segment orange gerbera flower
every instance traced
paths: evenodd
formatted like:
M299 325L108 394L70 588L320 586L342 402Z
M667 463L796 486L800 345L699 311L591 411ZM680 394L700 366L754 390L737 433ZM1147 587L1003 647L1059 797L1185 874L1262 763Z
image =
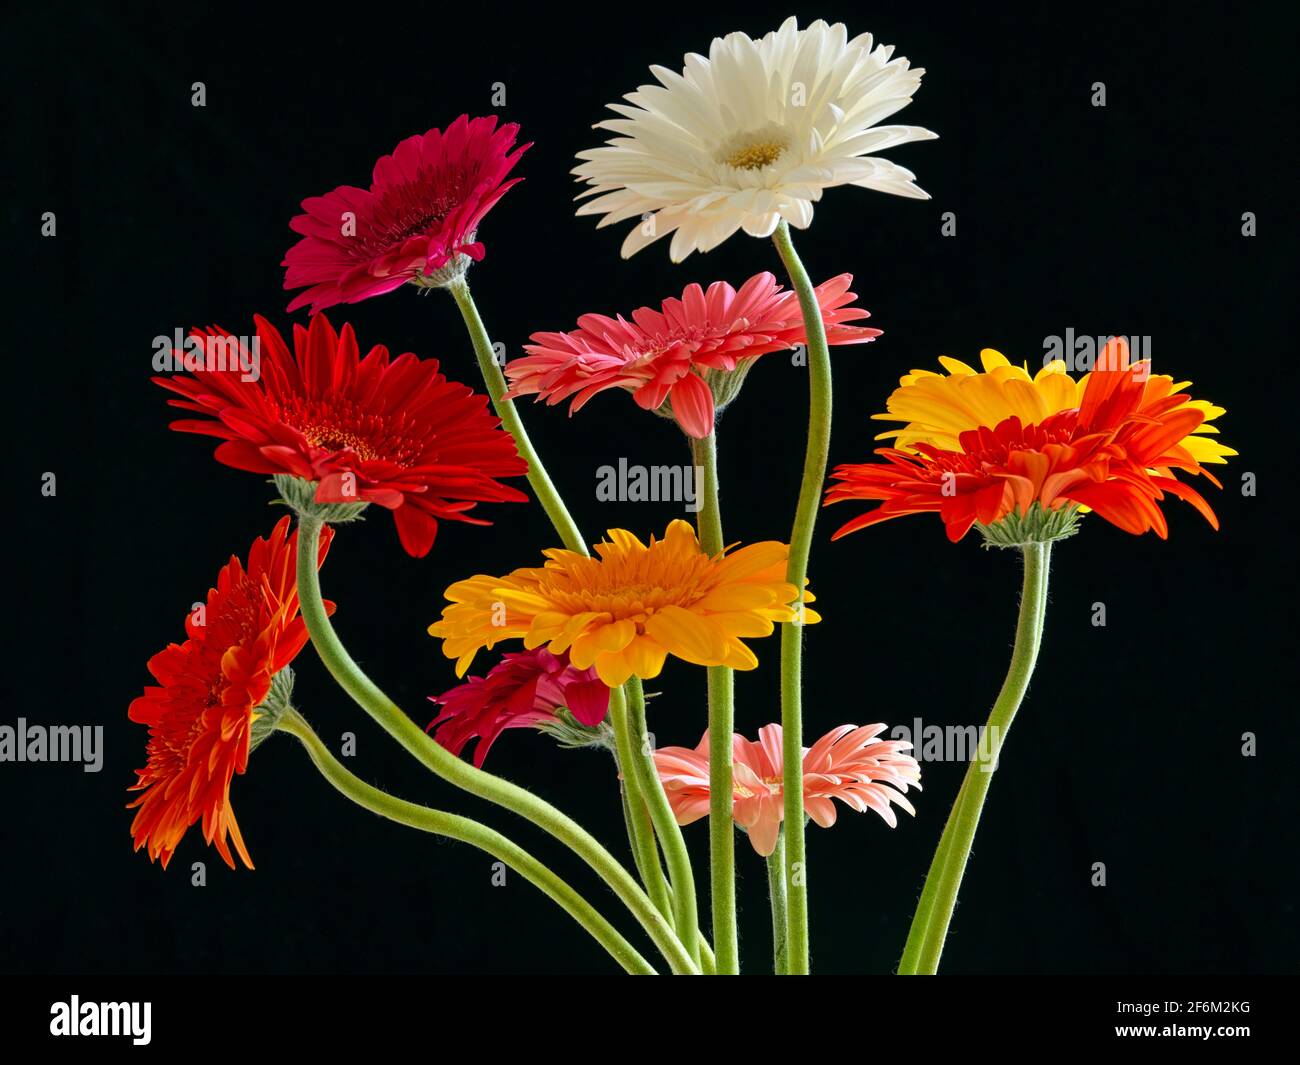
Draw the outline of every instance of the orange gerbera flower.
M526 649L545 645L552 654L568 653L570 663L579 670L595 667L600 680L613 688L635 675L646 680L658 676L668 654L698 665L753 669L758 661L742 639L770 635L776 622L796 621L797 589L785 581L787 544L763 542L713 556L703 551L690 524L674 519L660 541L652 537L648 546L626 530L609 530L607 540L595 546L595 558L556 548L543 552L548 560L542 568L519 569L503 577L479 575L452 585L445 594L450 602L428 632L443 640L443 653L457 660L456 675L463 676L478 651L507 639L522 638ZM800 607L798 613L805 624L820 620L815 612ZM812 594L804 591L801 602L812 602Z
M1108 342L1094 371L1075 381L1057 361L1032 376L993 350L982 351L983 373L953 359L940 359L949 376L914 370L888 400L888 413L875 417L907 423L878 437L894 439L895 446L877 450L885 462L837 467L825 501L880 500L882 505L839 528L833 539L889 518L934 511L944 520L950 541L960 540L976 521L987 527L1007 519L1088 509L1127 532L1167 534L1167 523L1157 503L1168 493L1188 501L1217 529L1217 517L1199 493L1173 476L1177 468L1219 484L1201 463L1222 463L1236 452L1213 439L1218 429L1209 423L1225 411L1181 393L1188 383L1150 374L1149 361L1130 364L1127 342L1119 337Z
M245 567L234 555L220 573L204 604L186 617L186 642L170 645L151 659L147 667L160 686L149 686L129 707L130 720L149 726L146 767L137 770L137 782L128 790L144 792L127 808L139 808L131 827L136 851L147 846L149 857L167 866L186 830L201 818L203 835L231 868L235 867L228 839L248 869L253 867L229 802L231 776L246 771L254 711L269 694L273 677L293 660L309 638L298 607L295 571L297 533L289 534L290 517L280 519L269 539L255 539ZM317 565L327 553L330 529L323 530Z

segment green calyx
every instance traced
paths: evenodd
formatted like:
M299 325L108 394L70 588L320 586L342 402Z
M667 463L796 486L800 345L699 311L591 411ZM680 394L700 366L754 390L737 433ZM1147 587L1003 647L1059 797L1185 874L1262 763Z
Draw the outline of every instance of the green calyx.
M984 538L984 548L1022 548L1027 545L1047 543L1067 538L1077 533L1082 515L1076 505L1070 504L1051 510L1035 501L1024 515L1015 510L997 521L988 525L976 522L975 527Z
M712 392L716 411L720 411L737 397L749 371L756 361L756 357L740 359L734 370L729 371L713 369L706 369L702 375Z
M758 357L751 357L738 360L735 370L703 369L699 374L712 393L714 404L715 419L739 395L746 376ZM676 420L670 399L666 399L662 405L655 409L654 413L669 420Z
M316 503L318 482L280 473L271 479L285 504L301 517L314 517L327 524L344 524L359 520L368 503L363 501L354 503Z
M257 749L260 744L276 730L285 713L291 710L291 699L294 681L292 668L286 667L274 675L269 693L260 705L254 710L251 729L250 752Z
M615 738L612 728L607 719L594 726L587 726L578 721L566 707L557 707L552 720L539 723L536 727L556 741L559 746L568 749L574 749L588 747L603 747L610 750L614 750Z
M467 255L459 252L450 258L446 265L436 270L417 273L410 282L419 289L426 291L434 289L446 288L462 283L473 260ZM474 238L472 233L466 240L472 243Z

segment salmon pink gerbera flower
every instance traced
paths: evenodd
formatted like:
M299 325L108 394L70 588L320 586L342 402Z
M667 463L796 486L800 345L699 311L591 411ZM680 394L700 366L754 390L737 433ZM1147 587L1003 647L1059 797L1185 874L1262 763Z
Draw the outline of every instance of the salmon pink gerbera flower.
M823 828L836 823L835 799L859 813L873 808L892 828L898 824L891 803L914 815L914 809L904 795L910 786L919 789L920 767L914 758L902 752L912 748L909 742L876 739L887 725L877 724L866 726L840 725L803 752L804 807L808 815ZM782 729L778 723L761 727L757 743L733 734L733 817L746 830L754 850L764 858L774 851L784 815ZM670 746L654 752L655 765L678 824L687 825L708 815L710 798L709 737L707 731L695 750Z
M554 655L567 654L572 665L580 671L594 667L601 680L610 687L622 685L633 675L646 680L658 676L668 654L698 665L754 669L758 660L742 639L770 635L776 623L796 620L797 589L785 580L788 546L777 542L761 542L712 556L702 550L692 526L674 519L661 540L652 537L648 546L626 530L611 529L592 557L561 549L548 549L544 567L519 569L503 577L477 575L447 588L449 604L428 632L443 641L443 654L457 660L457 676L463 676L478 651L505 640L521 638L528 649L544 646ZM820 620L814 610L799 608L800 620L809 624ZM812 594L804 591L803 602L812 602Z
M430 700L442 707L441 713L428 726L437 741L458 757L471 739L478 738L473 761L481 767L492 744L505 729L532 728L555 721L557 709L566 708L582 726L593 727L602 723L608 711L609 689L597 676L594 668L580 670L570 664L567 654L556 656L541 647L527 652L507 654L485 677L476 677Z
M796 292L783 290L770 272L751 277L738 291L725 282L713 282L706 291L697 284L688 285L681 297L664 299L659 310L644 306L633 312L630 320L589 313L578 319L578 329L566 333L538 332L524 348L528 354L506 365L511 399L532 394L552 405L571 398L571 414L602 390L627 389L641 408L656 411L665 406L689 436L703 439L714 429L715 412L733 398L755 357L808 342ZM880 335L878 329L847 324L869 317L867 310L849 305L857 298L849 289L853 276L843 273L816 288L829 344L864 343Z
M310 303L312 314L336 304L357 302L392 290L413 281L437 284L464 272L470 260L481 260L485 251L475 234L485 215L518 179L505 180L529 144L516 146L517 124L497 125L496 116L473 118L462 115L443 131L436 128L408 138L376 163L368 190L344 185L325 195L303 200L303 212L289 223L303 238L285 254L285 289L308 287L289 304L289 312Z
M137 850L144 848L166 867L187 829L201 819L204 838L233 869L230 842L247 868L253 867L231 806L229 792L233 774L246 772L255 710L269 694L274 676L289 665L307 641L308 634L299 613L295 574L297 533L290 533L290 516L281 518L268 538L253 541L246 566L232 556L202 605L185 619L187 639L154 655L147 666L159 685L147 687L128 709L130 720L149 727L146 767L137 770L137 782L129 790L144 792L128 806L138 809L131 828ZM326 557L331 529L322 536L317 565Z
M489 408L487 398L441 375L437 360L421 360L409 352L391 360L387 348L375 345L363 359L350 324L337 334L325 316L317 315L307 329L295 324L292 353L272 324L256 316L258 358L223 330L215 328L194 333L206 346L202 369L153 380L181 397L169 404L207 417L176 420L170 428L222 438L214 457L228 466L260 474L287 475L318 483L317 503L376 503L392 511L401 543L409 554L421 558L432 548L439 519L490 524L467 515L477 502L523 502L527 496L495 479L526 474L527 466ZM239 358L227 357L230 344L239 343ZM259 366L256 376L244 371L247 366Z
M1222 463L1236 452L1215 440L1217 428L1209 423L1225 411L1181 392L1189 383L1151 374L1149 361L1130 363L1127 341L1113 337L1099 356L1097 368L1075 381L1060 362L1052 362L1033 376L994 350L982 351L983 373L954 359L941 359L949 375L913 370L889 398L888 413L875 417L907 424L882 435L896 444L876 451L884 462L837 467L825 503L877 499L883 504L840 527L833 539L890 518L925 512L939 513L951 541L960 540L977 521L993 542L1011 544L996 533L1000 526L1015 526L1017 540L1068 535L1072 514L1087 508L1128 533L1167 536L1167 522L1158 504L1168 493L1188 501L1217 529L1217 517L1199 493L1173 476L1177 469L1220 483L1201 463ZM1033 526L1052 530L1047 537L1034 535Z

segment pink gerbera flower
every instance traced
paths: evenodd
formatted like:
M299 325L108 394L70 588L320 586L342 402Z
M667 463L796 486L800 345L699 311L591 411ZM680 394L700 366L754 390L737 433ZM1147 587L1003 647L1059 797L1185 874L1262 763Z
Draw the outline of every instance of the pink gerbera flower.
M289 304L289 312L310 303L312 314L336 304L357 302L418 280L439 285L485 255L483 245L476 240L477 227L490 209L518 179L505 179L530 144L514 146L519 127L511 122L498 128L496 116L471 119L462 114L444 131L436 129L408 138L376 163L369 190L344 185L325 195L303 200L303 212L289 226L303 237L284 256L286 290L310 286Z
M401 543L410 555L422 558L433 546L439 519L489 525L466 514L479 502L527 502L526 495L496 478L525 475L528 467L482 396L440 374L437 360L421 360L409 352L391 360L387 348L375 345L363 359L350 324L337 333L323 314L307 328L295 325L292 352L271 323L255 315L257 359L243 342L218 328L193 332L204 348L202 360L178 351L173 356L196 368L189 374L153 378L156 383L180 396L168 404L204 416L173 421L171 429L221 438L214 457L230 467L266 475L287 475L316 483L316 503L375 503L392 511Z
M857 812L873 809L893 828L897 823L891 803L915 814L904 794L910 786L919 789L920 768L914 757L901 753L911 748L910 742L877 740L886 724L864 726L840 725L804 751L803 778L805 811L821 827L830 827L836 820L835 798ZM773 723L760 729L758 743L733 734L733 817L745 829L756 852L765 857L774 851L784 811L782 743L782 726ZM678 823L685 826L709 814L709 739L707 731L695 750L672 746L654 752L656 766Z
M567 654L557 656L542 648L507 655L484 677L472 677L466 682L429 700L442 707L442 712L428 726L437 741L458 757L471 739L478 738L473 763L481 767L492 744L505 729L535 727L555 720L557 708L565 707L582 726L594 727L604 720L608 709L609 689L598 677L594 668L580 670L569 663Z
M533 334L525 356L506 365L511 399L532 394L552 405L571 398L571 414L599 392L614 388L627 389L643 409L658 411L665 403L683 430L692 437L705 438L714 428L715 412L733 398L753 360L760 355L806 343L807 339L796 292L783 290L771 273L764 272L749 279L738 292L725 282L715 282L705 291L697 283L687 287L680 298L664 299L659 310L645 306L633 312L631 321L592 313L579 318L577 329L568 333L542 332ZM870 316L864 308L847 306L857 298L849 289L853 277L842 273L816 289L829 344L863 343L880 335L881 330L847 324Z

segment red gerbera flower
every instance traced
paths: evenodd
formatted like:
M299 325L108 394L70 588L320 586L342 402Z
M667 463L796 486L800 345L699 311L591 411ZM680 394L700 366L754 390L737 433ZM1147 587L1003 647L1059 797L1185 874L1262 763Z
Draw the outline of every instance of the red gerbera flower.
M663 300L660 311L645 306L633 312L632 321L592 313L578 319L578 329L567 333L542 332L533 334L526 356L512 361L505 369L511 382L510 399L532 394L552 405L572 397L571 414L597 393L612 388L628 389L642 409L656 410L670 400L673 415L686 433L701 439L714 429L715 405L722 406L735 392L725 388L726 375L747 370L757 356L806 343L807 339L796 292L782 290L771 273L764 272L749 279L738 292L725 282L714 282L706 292L697 283L686 287L681 297ZM880 335L881 330L845 324L870 317L865 309L847 306L857 297L848 290L853 277L843 273L816 288L829 344L863 343Z
M247 769L254 711L266 698L275 674L290 664L309 638L299 612L295 574L297 533L289 534L290 516L283 517L268 538L253 541L246 568L234 555L221 571L202 608L186 617L186 642L170 645L151 659L147 667L160 686L149 686L129 707L130 720L149 726L146 767L137 770L137 782L128 790L144 792L127 808L139 808L131 826L136 850L147 847L150 858L167 866L186 830L201 818L203 835L231 868L235 868L229 841L248 868L253 868L228 798L232 776ZM331 530L323 531L317 565L326 556Z
M496 482L498 477L524 475L528 467L489 409L487 398L440 375L437 362L406 353L391 361L386 347L376 346L362 359L350 324L338 335L322 314L306 328L295 325L292 354L272 324L256 316L257 359L241 343L238 361L229 355L230 335L218 328L193 333L206 344L205 367L187 375L154 378L156 383L182 396L169 404L211 417L173 421L170 428L222 438L214 457L228 466L260 474L286 474L320 483L315 498L320 503L372 502L392 510L401 542L409 554L422 558L434 543L438 519L490 524L466 515L476 502L527 501L524 493ZM251 364L261 369L255 381L242 368Z
M837 467L825 501L880 500L882 505L840 527L832 539L890 518L922 512L938 512L952 541L960 540L977 521L987 526L1013 515L1023 518L1036 506L1047 513L1067 507L1086 507L1128 533L1167 536L1167 523L1158 504L1168 493L1189 502L1217 529L1217 518L1199 492L1174 477L1176 468L1221 484L1200 463L1221 463L1236 452L1218 443L1208 422L1223 413L1222 408L1186 397L1170 377L1151 375L1148 361L1130 364L1127 342L1119 337L1108 342L1095 371L1074 382L1060 362L1048 365L1033 378L991 349L983 352L985 373L953 360L944 360L952 376L913 371L890 399L888 418L909 423L889 433L903 446L876 450L885 462Z
M289 223L303 238L285 254L285 289L311 286L288 305L289 312L310 303L312 315L335 304L357 302L456 264L459 256L481 261L485 249L474 237L483 217L518 179L504 180L529 145L514 146L519 127L512 123L497 128L496 116L471 119L462 114L444 132L436 129L408 138L376 163L369 190L344 185L325 195L303 200L303 213Z
M598 678L594 667L582 671L571 665L566 654L557 656L540 647L529 651L508 654L484 677L471 677L468 681L430 700L444 709L427 727L436 730L434 739L458 757L470 739L478 738L473 764L481 767L492 744L505 729L533 727L554 719L557 708L566 707L583 726L594 726L604 720L608 709L609 688Z

